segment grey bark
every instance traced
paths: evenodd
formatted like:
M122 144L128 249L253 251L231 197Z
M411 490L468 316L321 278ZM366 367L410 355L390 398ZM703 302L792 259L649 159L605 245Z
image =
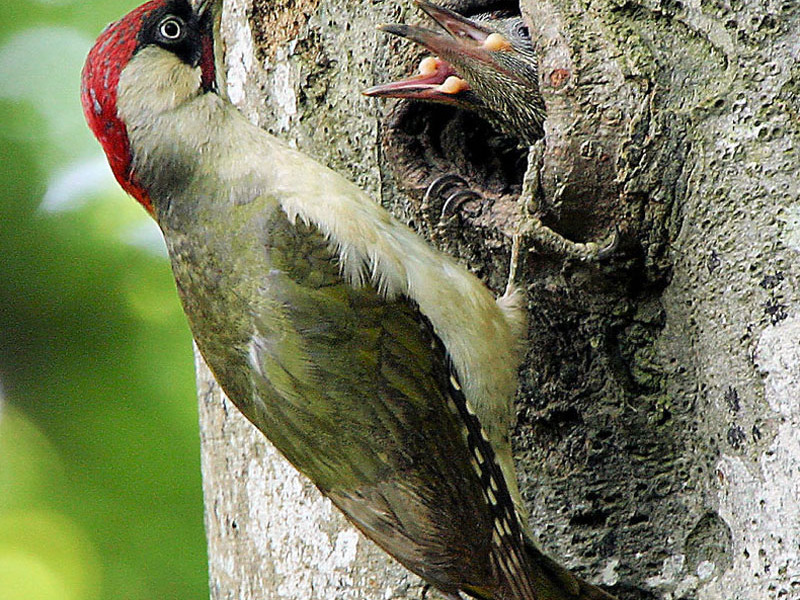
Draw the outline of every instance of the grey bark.
M458 233L460 243L444 244L497 290L502 289L508 257L507 237L531 207L556 230L578 241L601 239L618 226L622 243L611 261L593 265L529 251L524 254L517 280L528 292L531 321L514 438L522 487L544 550L595 583L610 585L620 598L731 599L800 598L800 334L798 253L800 249L800 100L800 7L789 0L524 0L522 7L541 55L541 81L548 108L547 137L531 155L530 168L540 184L537 199L523 199L511 214ZM423 223L420 204L404 192L384 154L391 107L359 95L359 90L411 70L414 50L376 33L375 24L419 19L406 0L226 0L223 21L229 96L254 121L357 182L409 223ZM353 530L307 480L296 473L224 398L198 358L204 481L212 599L420 598L422 585Z

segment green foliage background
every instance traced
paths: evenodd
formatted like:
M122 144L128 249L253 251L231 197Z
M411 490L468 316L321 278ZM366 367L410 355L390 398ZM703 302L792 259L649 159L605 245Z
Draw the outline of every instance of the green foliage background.
M156 229L136 203L119 192L83 119L78 98L80 71L85 56L101 27L133 8L137 0L3 0L0 7L0 387L0 600L188 599L208 597L191 343Z

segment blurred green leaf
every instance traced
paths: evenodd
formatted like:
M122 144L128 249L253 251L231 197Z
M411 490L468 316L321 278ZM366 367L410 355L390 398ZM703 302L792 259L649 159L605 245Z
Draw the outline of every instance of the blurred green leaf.
M8 0L0 4L0 382L6 398L0 401L0 600L203 598L208 597L195 394L191 342L157 229L140 207L118 189L83 121L78 99L80 72L86 51L105 24L135 7L135 1Z

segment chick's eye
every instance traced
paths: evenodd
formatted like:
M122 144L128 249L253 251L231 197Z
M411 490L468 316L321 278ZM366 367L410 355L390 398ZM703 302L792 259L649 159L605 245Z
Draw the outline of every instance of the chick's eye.
M528 40L530 39L530 34L529 30L527 26L523 24L520 24L517 28L517 34L522 38Z
M168 41L176 41L183 37L184 29L184 24L178 17L166 17L159 25L159 33L161 37Z

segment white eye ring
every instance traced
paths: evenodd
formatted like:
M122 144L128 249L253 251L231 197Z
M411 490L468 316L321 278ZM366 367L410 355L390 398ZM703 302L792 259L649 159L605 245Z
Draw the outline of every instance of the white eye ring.
M159 33L165 40L174 41L180 39L183 35L184 29L184 25L182 21L175 17L171 16L164 19L159 25Z

